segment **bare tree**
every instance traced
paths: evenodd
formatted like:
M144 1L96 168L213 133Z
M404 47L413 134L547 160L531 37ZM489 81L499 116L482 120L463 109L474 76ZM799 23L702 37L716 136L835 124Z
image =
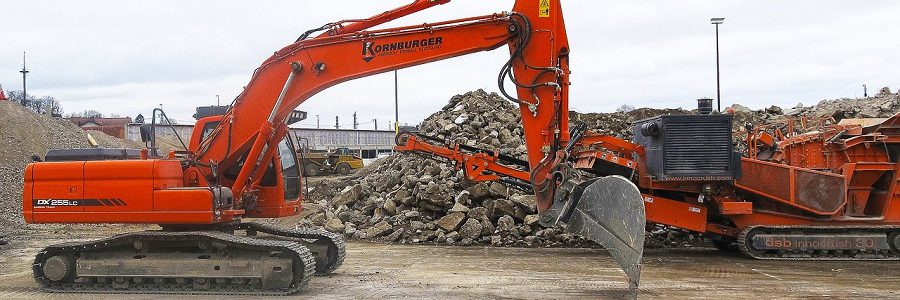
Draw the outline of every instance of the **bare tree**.
M9 100L19 104L39 114L49 114L60 117L63 111L59 101L55 97L49 96L36 97L32 95L28 95L26 100L23 97L24 93L21 91L8 91L8 96Z
M51 114L53 116L61 116L63 111L61 106L58 100L51 96L42 96L39 100L41 107L41 113L47 114Z
M622 112L626 113L634 110L636 109L632 106L628 104L622 104L618 109L617 107L616 112Z
M105 116L100 112L96 110L88 109L90 110L85 110L80 112L72 113L68 114L67 117L76 117L95 118L101 118Z
M12 91L7 91L8 99L13 102L24 105L23 98L23 92L20 90L16 90Z

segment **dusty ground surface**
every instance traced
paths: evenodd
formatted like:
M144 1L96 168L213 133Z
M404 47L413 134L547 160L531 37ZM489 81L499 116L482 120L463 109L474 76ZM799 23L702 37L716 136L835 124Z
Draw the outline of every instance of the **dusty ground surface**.
M605 251L592 249L562 249L420 246L350 243L344 266L331 276L313 278L309 287L295 298L332 299L394 299L398 298L433 299L459 298L522 299L552 299L625 298L627 294L623 276ZM685 249L650 250L645 257L640 299L685 299L708 298L712 299L859 298L887 299L900 298L900 262L786 262L749 260L737 254L697 248ZM82 239L99 236L97 232L75 231L66 233L36 232L10 238L12 243L0 250L0 294L1 299L95 299L102 295L50 294L39 290L31 277L30 265L33 255L44 245L71 239ZM135 295L129 299L231 299L226 297ZM117 229L102 230L104 235ZM104 295L117 298L121 295Z

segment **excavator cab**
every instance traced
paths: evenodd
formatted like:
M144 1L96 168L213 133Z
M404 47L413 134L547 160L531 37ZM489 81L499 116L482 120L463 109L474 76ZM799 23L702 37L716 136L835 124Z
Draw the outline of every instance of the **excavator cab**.
M245 216L263 218L290 216L299 213L300 203L303 201L300 164L297 156L295 144L291 135L285 135L278 144L274 156L260 181L258 195L255 203L247 203L244 208L246 212ZM205 117L198 120L194 128L189 148L193 151L197 151L201 142L211 134L221 121L222 115ZM222 171L222 179L230 182L235 180L244 164L240 162Z

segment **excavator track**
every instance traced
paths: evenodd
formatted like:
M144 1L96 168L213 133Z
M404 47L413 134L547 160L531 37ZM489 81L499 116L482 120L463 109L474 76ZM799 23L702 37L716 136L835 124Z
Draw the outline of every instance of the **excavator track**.
M46 291L69 293L166 294L276 296L293 294L306 287L315 270L315 258L308 248L297 242L260 239L214 231L189 231L185 232L146 231L124 234L108 238L86 242L73 242L49 246L36 255L33 265L34 278Z
M322 230L305 228L300 228L291 230L260 223L242 223L243 229L248 230L248 235L254 232L260 232L279 238L277 239L299 242L308 247L313 253L316 260L316 275L327 275L339 268L342 264L346 255L346 247L344 239L342 235L337 234Z
M900 260L900 226L750 226L740 232L736 241L739 250L745 255L754 259L769 260Z

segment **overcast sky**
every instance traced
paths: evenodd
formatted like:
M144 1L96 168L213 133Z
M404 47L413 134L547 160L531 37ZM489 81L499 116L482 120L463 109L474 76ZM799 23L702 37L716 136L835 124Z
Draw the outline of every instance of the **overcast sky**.
M695 107L697 97L715 97L715 32L709 17L726 17L720 31L723 107L736 102L755 108L772 105L813 104L823 99L862 96L862 84L868 84L871 93L883 86L900 89L900 1L603 1L573 0L562 1L571 45L572 86L570 95L571 109L584 112L609 112L626 103L638 107ZM334 20L365 17L412 1L84 1L4 0L0 22L0 82L5 90L21 90L22 51L28 52L28 94L55 96L67 113L91 109L133 117L162 104L171 117L190 121L195 106L215 104L217 93L226 104L240 92L255 68L273 52L295 40L304 31ZM502 49L400 70L400 123L416 123L442 107L452 95L480 88L496 92L496 73L509 54ZM311 113L304 125L315 127L315 115L320 115L322 126L334 126L334 116L339 114L342 128L352 126L352 110L357 110L362 128L373 128L372 119L378 119L381 129L393 118L393 74L387 73L341 84L314 96L299 108ZM514 1L458 0L382 26L398 26L459 18L509 10Z

